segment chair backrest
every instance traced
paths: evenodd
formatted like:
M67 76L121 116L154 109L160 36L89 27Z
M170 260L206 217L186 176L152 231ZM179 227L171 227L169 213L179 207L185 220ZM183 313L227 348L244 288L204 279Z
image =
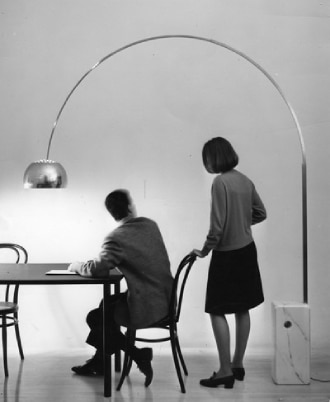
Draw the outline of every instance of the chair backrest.
M0 243L0 249L7 250L12 253L13 253L16 258L15 263L27 263L28 261L28 253L24 247L20 245L12 243ZM11 300L10 299L10 293L11 285L6 285L5 301L11 301L17 303L19 285L15 285L14 288L14 292L12 297Z
M184 291L187 279L191 269L196 259L196 255L189 254L183 258L179 265L176 273L174 279L171 297L170 306L170 318L178 322L180 317L182 303Z

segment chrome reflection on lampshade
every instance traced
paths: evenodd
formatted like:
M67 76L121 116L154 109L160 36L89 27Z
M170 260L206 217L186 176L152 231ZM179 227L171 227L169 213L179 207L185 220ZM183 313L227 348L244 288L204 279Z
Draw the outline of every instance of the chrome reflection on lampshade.
M37 189L50 188L65 188L67 185L67 175L65 170L61 164L57 162L50 160L39 160L39 161L31 163L27 168L24 174L24 188L28 189L39 188Z

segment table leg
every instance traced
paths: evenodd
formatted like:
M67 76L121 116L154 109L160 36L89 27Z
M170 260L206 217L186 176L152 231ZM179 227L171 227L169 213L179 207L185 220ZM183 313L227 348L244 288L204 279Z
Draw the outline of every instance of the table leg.
M109 343L110 337L108 328L105 324L106 318L109 314L108 311L108 307L107 303L103 303L103 349L104 357L103 355L104 371L104 397L111 397L112 374L111 365L111 356L109 352ZM110 293L110 286L106 284L103 284L103 300L107 300Z
M115 354L115 371L117 372L121 372L121 350L119 349ZM114 284L114 293L116 294L120 294L120 284L119 282Z

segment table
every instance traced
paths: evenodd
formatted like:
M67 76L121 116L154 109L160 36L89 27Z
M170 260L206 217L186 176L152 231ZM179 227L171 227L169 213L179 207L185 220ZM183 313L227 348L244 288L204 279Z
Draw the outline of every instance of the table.
M103 297L105 298L111 294L111 285L114 285L115 294L120 292L120 282L124 276L115 270L111 271L111 276L104 278L94 278L82 277L79 275L69 275L65 274L59 275L46 275L46 272L53 270L66 270L69 264L67 263L48 263L6 264L2 263L0 266L0 284L25 285L83 285L90 284L92 285L99 284L103 285ZM112 380L111 365L111 356L109 353L109 334L106 326L104 324L103 329L104 355L104 397L111 397L111 384ZM105 302L103 305L103 315L104 321L108 313L108 309ZM120 370L120 361L117 354L115 362L116 369Z

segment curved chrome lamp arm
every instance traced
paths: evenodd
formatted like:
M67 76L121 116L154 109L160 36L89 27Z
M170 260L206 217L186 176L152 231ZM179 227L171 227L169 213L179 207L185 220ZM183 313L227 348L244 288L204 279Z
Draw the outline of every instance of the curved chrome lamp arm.
M59 164L49 160L50 150L55 130L59 119L68 101L76 89L87 76L95 69L105 61L115 55L129 48L146 42L164 39L180 38L197 40L211 43L226 49L237 54L249 62L265 75L277 90L288 108L294 121L298 133L302 156L302 220L303 242L303 299L306 304L308 300L308 270L307 263L308 259L307 250L307 168L305 146L301 128L295 112L278 84L270 74L258 63L244 53L222 42L207 38L191 35L162 35L147 38L130 43L110 53L101 59L82 76L69 93L59 111L53 126L49 140L47 151L46 160L39 161L31 164L27 169L24 176L25 188L60 188L66 186L66 174L64 168ZM58 176L53 168L58 169ZM50 168L52 174L48 176Z
M302 150L303 162L306 163L305 159L305 146L299 122L295 113L280 87L270 74L259 64L251 58L242 52L224 43L211 39L190 35L163 35L159 36L151 37L136 41L128 44L110 53L101 59L94 65L82 76L69 93L59 111L53 126L49 140L46 159L49 159L50 150L53 137L57 124L62 112L73 93L85 78L95 69L105 61L115 55L131 47L147 42L161 39L180 38L192 39L212 43L216 45L227 49L237 54L247 60L262 72L271 82L275 86L289 109L295 123L298 132L301 148Z

